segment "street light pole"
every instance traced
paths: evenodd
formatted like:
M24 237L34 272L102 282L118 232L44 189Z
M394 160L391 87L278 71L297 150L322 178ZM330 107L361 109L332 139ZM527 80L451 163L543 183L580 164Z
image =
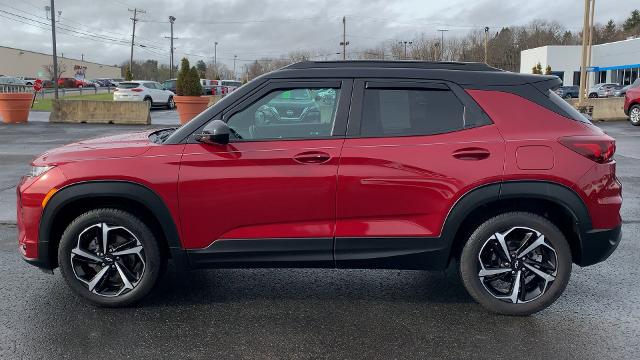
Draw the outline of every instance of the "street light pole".
M214 42L214 70L216 75L218 75L217 64L217 49L218 41Z
M237 79L236 68L236 63L237 55L234 55L234 63L233 67L234 79L235 80Z
M400 41L399 43L400 45L404 44L404 60L407 60L407 45L411 45L412 43L412 41Z
M440 61L444 61L444 32L450 31L446 29L440 29L436 31L439 31L441 34L441 44L440 48L441 52L440 57Z
M484 29L485 33L484 42L484 60L485 64L488 64L488 37L489 27L485 27Z
M174 38L173 26L176 19L174 16L169 16L170 26L171 30L170 39L170 74L169 79L173 78L172 73L173 75L174 63L174 46L173 42Z

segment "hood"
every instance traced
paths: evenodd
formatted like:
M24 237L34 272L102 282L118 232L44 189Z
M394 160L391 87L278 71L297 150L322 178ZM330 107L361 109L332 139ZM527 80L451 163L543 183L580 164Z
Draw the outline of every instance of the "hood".
M34 162L36 164L53 164L83 160L113 158L134 157L142 154L147 151L152 143L149 141L149 135L158 130L148 130L144 131L115 135L80 141L50 150L39 156Z

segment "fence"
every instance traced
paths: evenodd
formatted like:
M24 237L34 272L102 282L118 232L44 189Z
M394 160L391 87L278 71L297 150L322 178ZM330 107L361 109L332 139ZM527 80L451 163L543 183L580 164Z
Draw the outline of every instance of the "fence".
M0 84L0 93L18 93L33 92L33 90L32 86L25 85L19 84Z

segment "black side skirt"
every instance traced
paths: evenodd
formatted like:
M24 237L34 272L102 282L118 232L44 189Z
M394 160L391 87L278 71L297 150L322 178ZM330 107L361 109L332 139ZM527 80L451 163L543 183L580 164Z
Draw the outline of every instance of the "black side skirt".
M448 248L440 238L429 238L385 237L383 238L338 238L334 239L328 238L311 239L307 238L227 240L218 240L206 249L186 250L192 268L332 268L389 269L413 269L440 270L446 268L448 261Z

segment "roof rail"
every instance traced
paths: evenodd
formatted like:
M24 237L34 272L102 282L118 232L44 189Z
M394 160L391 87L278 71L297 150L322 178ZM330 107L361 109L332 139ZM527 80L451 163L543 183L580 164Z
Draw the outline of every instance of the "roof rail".
M344 61L305 61L296 63L286 66L281 69L301 69L324 68L360 68L367 67L390 68L409 68L422 69L445 70L480 71L503 71L483 63L475 62L444 62L422 61L396 61L374 60L346 60Z

